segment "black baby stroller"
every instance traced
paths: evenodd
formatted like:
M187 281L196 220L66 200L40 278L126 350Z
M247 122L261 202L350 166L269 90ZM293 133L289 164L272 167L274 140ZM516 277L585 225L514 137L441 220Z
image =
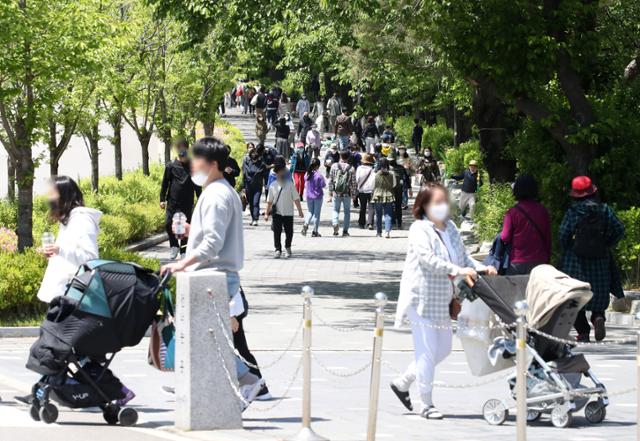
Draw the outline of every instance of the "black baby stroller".
M531 276L481 277L474 283L469 281L465 285L470 287L461 290L462 296L472 301L479 297L505 326L503 336L495 339L488 352L507 358L515 356L515 302L526 299L528 305L527 320L529 328L527 343L528 362L527 369L527 421L535 421L543 414L550 414L552 424L557 427L568 427L572 420L572 414L584 408L587 421L594 424L601 423L605 418L608 401L606 388L596 377L583 354L573 354L572 349L575 345L567 343L578 312L588 302L592 295L589 284L571 278L549 265L540 265L532 271ZM488 424L497 425L504 423L509 413L508 406L503 400L491 399L483 405L483 415ZM515 373L508 380L512 396L515 400ZM586 387L580 383L584 376L593 382L593 387Z
M44 376L32 387L32 402L30 413L32 419L50 424L57 420L58 410L50 399L70 408L101 407L106 423L113 424L134 425L139 417L133 408L120 408L115 401L124 398L123 386L109 368L117 352L124 347L137 345L141 341L159 309L159 292L165 288L168 277L161 279L151 271L136 264L102 260L93 260L81 266L63 296L56 297L51 303L45 319L41 326L39 339L31 346L27 368Z

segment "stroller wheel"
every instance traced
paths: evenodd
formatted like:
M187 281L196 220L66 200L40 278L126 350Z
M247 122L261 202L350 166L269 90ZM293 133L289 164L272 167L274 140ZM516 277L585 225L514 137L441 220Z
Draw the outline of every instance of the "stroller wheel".
M114 425L118 423L118 414L120 409L118 407L109 405L110 406L106 406L103 410L103 417L106 422L110 425Z
M566 428L570 426L572 422L572 414L566 409L564 405L561 405L554 408L551 413L551 421L553 425L558 428Z
M55 422L58 417L58 410L56 406L50 403L45 403L39 410L39 416L40 420L46 424L50 424Z
M30 406L29 413L31 418L35 421L40 421L39 408L39 407L33 404Z
M540 419L541 415L541 412L533 410L528 410L527 413L527 422L534 422Z
M605 419L606 415L606 408L604 404L601 400L597 400L588 403L585 408L585 417L588 422L592 424L600 424Z
M489 399L483 406L483 416L486 421L491 425L502 425L506 420L508 416L508 410L504 403L500 400L496 399Z
M119 421L122 426L131 426L136 424L138 420L138 414L136 410L132 408L124 408L119 412L118 417Z

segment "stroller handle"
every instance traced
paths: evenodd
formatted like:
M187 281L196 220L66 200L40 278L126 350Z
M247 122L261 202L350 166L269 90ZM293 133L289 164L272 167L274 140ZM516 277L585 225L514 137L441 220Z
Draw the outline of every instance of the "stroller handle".
M172 274L170 271L167 271L160 279L159 288L165 288L168 282L171 278Z

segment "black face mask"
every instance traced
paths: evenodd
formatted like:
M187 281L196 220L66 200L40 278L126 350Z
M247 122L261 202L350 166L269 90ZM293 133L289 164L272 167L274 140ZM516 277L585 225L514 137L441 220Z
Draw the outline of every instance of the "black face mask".
M47 201L49 208L49 210L53 213L59 211L60 205L59 200L57 199L50 199Z

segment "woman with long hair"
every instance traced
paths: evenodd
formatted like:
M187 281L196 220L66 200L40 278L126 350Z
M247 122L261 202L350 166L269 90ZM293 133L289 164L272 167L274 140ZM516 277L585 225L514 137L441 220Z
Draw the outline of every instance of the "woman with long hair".
M306 183L305 190L305 196L307 203L308 211L301 233L306 236L310 224L313 224L312 237L320 237L319 229L321 209L323 203L324 189L326 186L326 180L322 173L319 172L320 162L319 158L314 158L311 162L306 173L305 178Z
M97 240L102 212L84 206L83 194L75 181L67 176L52 176L49 181L47 192L50 219L58 224L58 233L53 243L44 243L41 251L48 258L48 265L37 297L44 302L50 303L53 298L65 294L66 286L75 274L79 266L90 260L98 259L98 247Z

